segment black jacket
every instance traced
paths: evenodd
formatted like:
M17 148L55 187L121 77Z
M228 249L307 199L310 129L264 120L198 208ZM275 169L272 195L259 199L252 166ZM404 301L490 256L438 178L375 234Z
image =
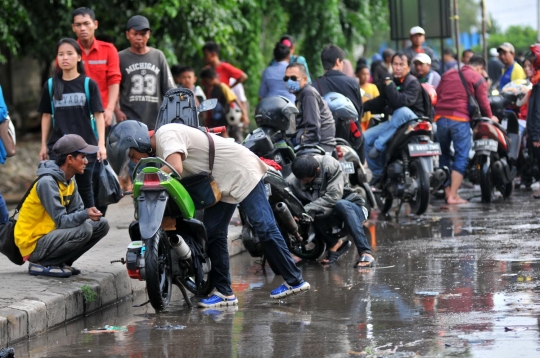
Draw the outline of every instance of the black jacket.
M364 110L374 113L383 113L386 115L390 115L396 110L402 107L407 107L420 117L428 115L425 111L424 100L421 85L416 77L409 73L402 83L399 79L395 79L389 85L385 86L380 96L368 101L364 103Z
M528 105L527 120L527 124L526 128L531 140L534 142L540 142L540 88L539 84L533 85L533 88L529 100Z
M342 72L337 70L328 70L323 76L314 81L313 86L323 96L330 92L336 92L341 94L350 99L358 112L359 118L361 118L363 114L363 106L360 91L360 87L358 81L346 75Z
M312 144L332 146L336 146L335 133L336 132L335 123L332 114L327 104L322 98L318 92L313 88L311 84L307 84L301 91L297 93L296 103L299 113L296 118L296 132L295 136L297 145Z

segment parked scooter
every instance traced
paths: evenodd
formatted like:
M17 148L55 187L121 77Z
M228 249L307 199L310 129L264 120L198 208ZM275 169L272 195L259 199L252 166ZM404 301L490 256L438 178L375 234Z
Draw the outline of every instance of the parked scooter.
M394 199L400 199L400 205L396 213L398 213L403 202L408 202L414 214L421 215L427 210L430 198L430 177L446 176L443 169L434 169L433 162L433 156L439 156L441 152L439 143L433 143L432 124L426 119L420 118L414 121L409 122L398 128L393 138L388 142L385 157L385 167L379 186L380 190L375 193L378 206L383 214L389 213Z
M150 304L158 312L165 310L172 298L172 285L176 284L180 289L187 304L191 306L186 289L194 294L203 296L210 294L214 287L210 277L211 263L207 253L207 239L205 225L196 218L195 206L191 197L182 184L181 177L165 160L155 157L140 159L133 172L133 200L135 208L135 221L129 226L129 233L132 240L127 249L126 258L116 261L125 264L130 278L145 281ZM204 101L196 110L192 91L175 89L166 93L159 120L160 125L175 122L191 125L197 125L199 112L214 109L216 100ZM129 159L125 153L129 148L141 145L140 130L148 130L144 128L128 128L120 135L120 128L114 128L107 139L107 150L109 158L115 157L125 161L117 165L118 169L127 166ZM184 105L193 111L178 110ZM160 170L164 166L168 167L171 173ZM148 149L150 145L150 140L143 145ZM171 109L166 116L168 102ZM182 118L182 114L190 115ZM118 127L127 125L120 123Z
M335 122L336 130L336 148L338 160L340 161L344 172L349 175L349 181L351 186L360 188L366 201L366 205L372 208L376 206L376 200L369 184L371 177L371 172L367 172L363 164L365 163L364 146L364 139L358 121L359 115L350 99L339 93L333 92L328 92L323 98L327 103L332 113Z

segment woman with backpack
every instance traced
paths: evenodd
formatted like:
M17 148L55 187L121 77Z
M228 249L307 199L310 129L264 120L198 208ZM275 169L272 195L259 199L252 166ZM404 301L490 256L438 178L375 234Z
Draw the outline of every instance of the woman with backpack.
M96 82L86 76L82 59L82 50L78 43L70 38L62 38L56 46L56 64L55 75L45 83L38 110L42 115L42 143L40 153L40 160L57 159L52 149L57 140L67 134L76 134L81 136L88 144L100 146L97 154L87 156L88 162L83 174L75 175L79 193L86 208L95 207L92 183L93 171L96 160L100 161L106 159L104 110L99 90Z

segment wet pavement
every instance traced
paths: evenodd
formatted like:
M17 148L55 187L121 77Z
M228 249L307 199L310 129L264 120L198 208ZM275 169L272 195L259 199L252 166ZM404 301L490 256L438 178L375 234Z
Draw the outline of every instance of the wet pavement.
M269 270L265 276L255 260L245 253L232 258L232 280L240 304L238 309L213 310L189 309L183 302L180 292L175 291L172 303L166 312L156 315L149 306L137 308L131 306L143 302L147 297L138 297L33 338L16 346L16 357L328 357L366 356L422 357L540 357L540 241L540 202L530 198L530 192L519 191L509 200L498 199L491 204L481 204L476 197L471 204L450 208L440 200L433 200L429 212L421 217L407 216L405 207L398 219L376 217L366 224L366 231L379 261L377 268L360 270L352 268L358 254L352 249L333 266L324 267L314 262L301 263L304 277L312 286L312 291L277 302L269 299L269 291L283 282ZM127 330L95 334L83 332L105 326L126 326Z

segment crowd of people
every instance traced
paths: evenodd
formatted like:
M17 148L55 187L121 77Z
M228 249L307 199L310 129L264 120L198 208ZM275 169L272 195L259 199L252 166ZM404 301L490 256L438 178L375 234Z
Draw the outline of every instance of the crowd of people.
M98 21L90 8L78 8L72 13L72 29L78 39L62 38L55 47L56 59L54 76L45 83L38 110L42 115L42 134L38 180L23 204L15 231L15 242L32 275L67 277L81 273L72 263L107 234L108 226L105 216L108 207L98 205L99 174L107 157L106 136L109 131L132 130L142 142L121 153L136 161L149 155L159 155L179 172L190 173L204 155L200 148L208 140L200 131L175 123L153 132L164 95L169 89L180 87L192 90L198 104L209 98L217 99L216 108L201 115L200 124L207 127L226 126L225 137L240 143L249 124L249 106L243 86L249 75L221 59L219 44L209 41L202 48L204 66L198 75L193 67L179 64L169 67L163 52L147 45L152 29L147 18L138 14L127 21L125 33L131 47L118 52L113 44L95 39ZM325 73L317 79L310 74L306 58L295 53L294 39L286 34L276 43L271 61L263 72L258 94L260 104L268 97L281 96L286 106L296 107L294 145L318 145L326 151L326 156L300 156L293 163L289 183L312 219L325 210L334 210L351 236L360 256L354 267L369 268L376 262L361 225L368 217L364 202L351 193L340 165L332 156L336 143L336 123L324 96L332 91L348 98L360 120L351 124L351 133L363 133L364 141L359 147L359 154L373 174L371 185L380 189L386 145L400 126L419 117L428 117L438 124L437 138L442 150L441 165L451 168L451 177L444 186L447 204L467 203L457 194L468 164L468 154L471 146L469 92L476 99L482 116L496 120L488 101L488 87L500 87L518 79L528 79L535 85L539 82L537 57L523 58L522 66L516 61L514 46L505 42L491 52L489 61L469 50L464 50L459 61L451 50L444 50L442 60L425 44L425 30L417 25L410 30L410 46L398 51L387 48L368 65L365 59L358 60L355 71L340 47L331 44L322 49L321 62ZM199 302L202 307L237 304L229 277L226 230L236 205L244 206L265 248L269 260L287 282L270 294L275 298L310 289L291 258L284 240L276 226L261 180L267 169L266 165L245 148L225 139L216 142L216 151L223 150L222 161L214 167L214 176L220 188L229 188L221 203L206 211L204 220L209 236L209 255L212 260L216 294ZM521 120L529 119L527 129L540 159L540 117L537 113L539 90L535 86ZM322 264L333 264L351 245L350 241L327 240L328 253ZM433 88L439 98L433 109L426 88ZM371 128L370 120L374 113L388 119ZM0 220L8 220L3 198L0 202ZM0 106L2 119L8 114L2 99Z

